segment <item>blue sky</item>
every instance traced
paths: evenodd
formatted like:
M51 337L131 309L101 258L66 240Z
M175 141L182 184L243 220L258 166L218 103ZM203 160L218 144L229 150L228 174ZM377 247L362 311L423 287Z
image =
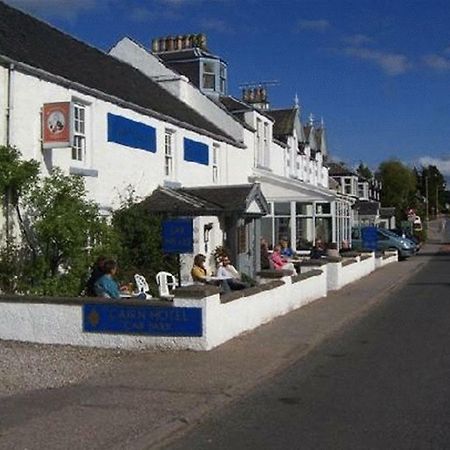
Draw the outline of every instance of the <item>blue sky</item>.
M232 94L239 96L239 83L266 80L278 80L279 84L270 88L270 99L274 108L293 105L295 93L299 96L304 122L311 112L318 118L323 117L327 126L330 151L338 159L353 165L362 160L374 169L380 161L395 157L409 164L436 164L445 175L450 176L450 9L444 0L417 1L413 0L342 1L260 0L6 0L11 4L21 8L96 47L107 50L123 36L129 36L149 47L152 38L164 35L203 32L207 34L209 48L229 63L229 89Z

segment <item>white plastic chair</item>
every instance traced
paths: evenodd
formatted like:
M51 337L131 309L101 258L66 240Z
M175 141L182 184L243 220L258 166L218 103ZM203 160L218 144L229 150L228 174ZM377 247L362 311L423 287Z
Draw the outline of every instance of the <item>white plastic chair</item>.
M170 293L170 290L175 288L177 284L177 280L171 273L162 271L156 275L156 281L158 286L159 292L159 296L165 299L172 300L174 297L174 295Z
M139 274L135 274L134 277L135 281L138 291L138 295L143 294L145 294L147 300L152 298L151 294L149 294L149 286L144 276Z

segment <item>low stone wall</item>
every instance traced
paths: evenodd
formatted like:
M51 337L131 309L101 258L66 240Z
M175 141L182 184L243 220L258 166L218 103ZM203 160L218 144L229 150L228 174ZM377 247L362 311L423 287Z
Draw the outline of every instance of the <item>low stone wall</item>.
M386 266L386 265L394 262L398 262L398 252L396 251L386 251L385 253L380 255L376 258L375 265L376 269Z
M59 344L128 349L158 348L175 349L209 350L246 331L251 330L266 322L326 295L326 279L323 271L317 271L296 277L284 276L280 279L272 279L260 286L220 296L218 287L194 285L177 289L173 303L158 301L107 300L96 298L37 298L0 296L0 339L50 344ZM195 323L189 324L191 313L196 313ZM148 328L154 335L148 335Z
M337 259L328 263L327 276L327 284L328 290L337 290L348 284L353 282L367 275L375 270L375 254L373 253L365 253L355 257L346 257L339 260Z
M176 289L174 302L149 300L110 300L95 298L49 298L10 296L0 296L0 339L50 344L58 344L133 349L155 348L176 349L209 350L233 338L326 295L329 290L336 290L367 275L375 269L398 260L397 252L387 252L383 255L376 255L372 252L349 256L306 261L298 265L300 273L293 277L289 271L262 270L258 275L260 284L254 287L220 296L218 287L206 285L191 285Z

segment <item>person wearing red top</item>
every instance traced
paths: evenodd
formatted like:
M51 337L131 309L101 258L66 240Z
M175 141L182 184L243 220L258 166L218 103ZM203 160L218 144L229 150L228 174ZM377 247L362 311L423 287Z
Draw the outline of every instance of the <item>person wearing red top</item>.
M271 255L271 261L275 270L290 270L295 274L297 273L293 264L286 261L286 260L281 254L281 247L278 245L276 245L273 250L272 254Z

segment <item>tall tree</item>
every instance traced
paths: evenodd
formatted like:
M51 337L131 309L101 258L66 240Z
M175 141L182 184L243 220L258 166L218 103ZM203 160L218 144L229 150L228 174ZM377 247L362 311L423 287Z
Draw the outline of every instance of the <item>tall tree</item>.
M7 250L13 243L14 239L12 234L13 224L13 211L16 211L20 224L23 225L21 218L19 206L19 201L22 195L35 181L39 174L39 163L33 160L27 161L22 160L20 151L14 147L8 146L0 146L0 194L2 198L3 209L5 218L5 239Z
M428 210L429 214L435 214L444 208L445 202L445 195L446 183L445 178L436 166L432 165L429 165L415 170L419 192L422 197L428 200Z
M377 178L382 181L381 204L383 206L396 208L396 216L398 220L404 219L406 215L406 211L409 207L414 206L416 190L416 179L412 170L407 166L397 160L388 160L380 164L377 174Z
M356 171L359 176L368 180L372 179L373 175L371 171L367 165L363 164L363 162L361 161Z

